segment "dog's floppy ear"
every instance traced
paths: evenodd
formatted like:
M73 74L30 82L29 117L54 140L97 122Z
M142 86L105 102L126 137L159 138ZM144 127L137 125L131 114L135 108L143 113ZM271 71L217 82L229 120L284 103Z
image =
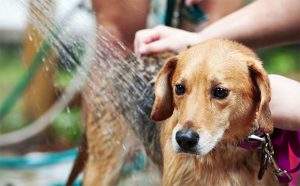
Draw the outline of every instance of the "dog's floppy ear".
M173 104L173 97L171 84L170 80L170 76L173 72L176 66L178 60L176 56L168 59L160 71L155 82L155 100L152 109L151 115L151 119L155 121L161 121L166 119L172 115L174 107Z
M257 87L257 92L259 95L260 101L257 114L258 123L260 128L263 132L268 133L272 133L273 131L273 122L271 116L271 112L269 107L269 103L271 99L271 90L269 81L268 76L264 69L263 70L262 64L259 60L255 59L256 60L252 60L248 63L248 67L250 74L250 75Z

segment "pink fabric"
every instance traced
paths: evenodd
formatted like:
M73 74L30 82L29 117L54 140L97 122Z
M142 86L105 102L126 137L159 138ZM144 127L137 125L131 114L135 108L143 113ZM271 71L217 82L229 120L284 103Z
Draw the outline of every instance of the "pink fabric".
M300 165L300 131L290 131L278 129L276 129L272 135L272 140L274 148L275 153L275 157L278 162L280 168L286 170L290 173L292 173L293 179L293 181L288 185L292 186L296 186L299 181L298 177L299 173Z
M293 178L293 179L289 184L289 186L299 186L300 184L300 171L296 172L291 174ZM289 146L289 155L291 166L292 167L296 167L299 160L292 152L292 150Z

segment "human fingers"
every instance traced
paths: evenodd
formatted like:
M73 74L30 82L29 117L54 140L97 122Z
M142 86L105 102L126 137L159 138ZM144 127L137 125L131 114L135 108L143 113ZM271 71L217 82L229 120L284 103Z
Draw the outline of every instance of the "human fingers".
M136 32L134 43L134 47L136 54L139 54L139 51L141 47L150 43L156 41L166 38L170 37L173 34L177 32L178 32L179 29L177 29L162 25L159 25L151 29L146 29Z
M167 51L173 51L176 49L171 46L173 46L168 39L162 39L146 44L142 45L137 52L140 55L144 55L156 53L159 53Z
M161 37L160 36L159 32L156 31L158 30L152 29L143 29L145 30L141 30L137 32L136 31L134 42L134 50L136 54L139 54L139 51L141 47L142 46L157 40Z

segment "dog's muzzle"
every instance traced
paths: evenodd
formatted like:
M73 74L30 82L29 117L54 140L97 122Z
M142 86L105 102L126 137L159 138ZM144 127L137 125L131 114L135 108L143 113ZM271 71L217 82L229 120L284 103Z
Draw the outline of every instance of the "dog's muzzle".
M197 152L197 146L199 139L199 134L196 132L190 129L183 129L178 131L177 131L175 135L176 142L177 142L180 148L179 150L182 152L190 153L194 153L193 154Z

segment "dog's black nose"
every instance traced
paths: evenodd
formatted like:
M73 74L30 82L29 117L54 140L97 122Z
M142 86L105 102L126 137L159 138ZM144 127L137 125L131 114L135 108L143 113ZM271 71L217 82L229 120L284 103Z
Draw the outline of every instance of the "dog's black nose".
M199 136L198 133L190 129L183 129L185 130L181 130L176 133L176 137L175 137L178 144L182 149L184 151L193 151L197 150L195 148L199 140Z

